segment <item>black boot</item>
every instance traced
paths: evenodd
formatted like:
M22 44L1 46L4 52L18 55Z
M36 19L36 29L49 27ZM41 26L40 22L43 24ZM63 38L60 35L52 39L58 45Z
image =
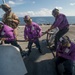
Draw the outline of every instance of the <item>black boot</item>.
M38 51L39 49L39 53L42 53L42 51L39 47Z
M27 55L25 51L21 51L21 56L23 57Z

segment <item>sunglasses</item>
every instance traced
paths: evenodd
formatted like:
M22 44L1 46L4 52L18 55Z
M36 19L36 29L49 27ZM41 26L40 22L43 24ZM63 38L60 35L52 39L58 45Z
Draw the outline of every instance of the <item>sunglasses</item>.
M24 20L26 23L30 22L30 19L26 20L25 21L25 17Z
M30 21L28 20L23 20L27 23Z

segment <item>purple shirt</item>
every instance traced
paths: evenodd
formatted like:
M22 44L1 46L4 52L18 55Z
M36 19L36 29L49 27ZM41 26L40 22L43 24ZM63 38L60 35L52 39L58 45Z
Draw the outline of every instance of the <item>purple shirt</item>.
M62 47L60 43L59 43L57 47L56 54L57 58L58 57L58 53L60 53L60 57L62 57L66 59L69 59L75 61L75 44L73 43L72 42L70 48L64 47Z
M24 38L27 39L28 38L30 40L35 40L40 37L41 37L42 33L42 31L40 27L37 23L33 22L32 23L31 25L25 25L24 34Z
M64 28L69 27L69 26L66 16L64 14L60 14L55 18L55 22L53 24L54 27L58 27L60 31L61 30Z
M5 38L6 38L7 41L11 41L15 39L15 34L14 36L13 29L12 28L6 25L5 24L0 32L0 36L1 36Z

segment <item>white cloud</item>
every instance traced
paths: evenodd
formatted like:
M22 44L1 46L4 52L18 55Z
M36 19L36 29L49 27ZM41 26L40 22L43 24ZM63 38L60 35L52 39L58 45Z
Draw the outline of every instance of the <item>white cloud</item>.
M32 11L20 12L14 12L20 17L24 17L25 15L36 16L52 16L52 10L45 8L43 8L37 11ZM65 11L66 12L63 11L61 12L68 16L75 16L74 12L72 11L69 13Z
M51 10L50 9L42 8L41 10L37 11L33 11L21 12L17 12L15 13L19 16L23 16L22 17L26 15L35 16L51 16Z
M20 1L24 1L22 0L17 0Z
M19 5L24 3L23 0L21 0L15 1L17 0L13 1L9 0L7 3L12 6Z
M31 2L34 4L35 4L35 1Z
M56 5L55 9L56 8L60 10L64 8L61 7L58 7Z
M71 6L74 6L75 4L75 3L70 3Z
M12 5L16 4L15 3L14 1L9 1L8 3Z

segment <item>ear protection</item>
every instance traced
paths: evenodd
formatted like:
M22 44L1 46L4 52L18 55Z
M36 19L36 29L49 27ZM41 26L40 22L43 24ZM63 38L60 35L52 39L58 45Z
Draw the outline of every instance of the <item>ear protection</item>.
M11 7L7 6L9 5L2 4L1 6L4 11L6 12L7 11L11 11Z
M70 43L71 41L68 36L63 36L65 37L61 37L59 41L63 44L61 45L67 44L65 43Z

